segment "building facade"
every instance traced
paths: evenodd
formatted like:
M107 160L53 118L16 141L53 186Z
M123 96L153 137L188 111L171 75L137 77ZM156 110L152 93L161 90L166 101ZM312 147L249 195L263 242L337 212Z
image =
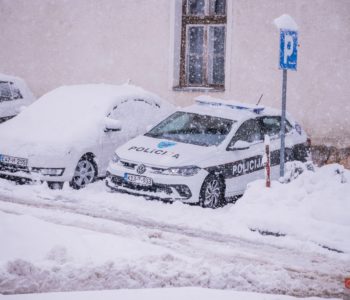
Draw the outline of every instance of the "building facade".
M350 147L350 0L135 0L0 0L1 47L0 64L0 73L16 75L24 78L38 97L56 87L63 85L87 83L103 83L121 84L129 81L156 93L171 102L180 105L190 104L197 95L205 93L215 97L255 104L262 95L261 104L279 108L281 101L282 71L278 69L279 32L273 23L274 19L285 13L293 17L299 27L298 68L296 72L288 71L287 109L299 120L316 143L327 143L340 147Z

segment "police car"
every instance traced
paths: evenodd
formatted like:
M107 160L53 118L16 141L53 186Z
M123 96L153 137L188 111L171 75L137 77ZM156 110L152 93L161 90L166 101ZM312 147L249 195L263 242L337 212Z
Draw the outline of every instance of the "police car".
M281 120L280 111L262 106L252 106L240 103L220 100L205 96L199 96L193 105L175 112L142 136L136 137L117 149L107 171L106 185L110 190L170 201L179 200L186 203L198 203L202 206L213 208L224 205L228 199L243 194L248 183L259 178L264 178L264 135L270 136L271 177L277 179L279 175L280 130ZM297 160L304 161L308 160L309 141L303 129L287 114L285 143L286 147L286 160Z

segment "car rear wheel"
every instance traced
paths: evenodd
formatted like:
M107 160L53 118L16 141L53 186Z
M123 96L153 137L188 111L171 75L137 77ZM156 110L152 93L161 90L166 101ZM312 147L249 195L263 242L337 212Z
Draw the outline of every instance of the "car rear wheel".
M82 157L84 158L81 158L77 165L75 170L74 175L70 183L70 186L75 189L79 189L83 188L88 184L94 181L94 180L96 176L96 169L94 164L92 160L88 158Z
M211 175L208 175L203 184L201 189L200 196L200 205L203 207L209 208L213 208L213 209L224 205L225 204L224 191L224 182L222 178L213 174L209 174Z

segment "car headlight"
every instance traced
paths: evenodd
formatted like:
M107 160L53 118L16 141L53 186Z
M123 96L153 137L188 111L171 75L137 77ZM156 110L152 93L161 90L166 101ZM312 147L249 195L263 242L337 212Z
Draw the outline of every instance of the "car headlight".
M120 161L120 157L115 153L114 153L111 159L112 162L114 163L118 163Z
M33 172L40 173L41 175L50 176L62 176L65 169L63 168L38 168L34 167L30 170Z
M163 171L162 172L163 175L168 175L185 176L192 176L196 174L200 171L200 168L196 166L185 166L183 167L175 167L169 168Z

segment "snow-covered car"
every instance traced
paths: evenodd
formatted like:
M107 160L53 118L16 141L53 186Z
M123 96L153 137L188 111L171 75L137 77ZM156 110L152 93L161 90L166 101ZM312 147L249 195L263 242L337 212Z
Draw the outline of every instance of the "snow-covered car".
M30 105L31 103L35 101L35 98L30 90L24 80L18 77L11 76L3 74L0 74L0 123L10 119L19 113L21 109L21 107Z
M146 127L159 121L172 112L172 105L162 100L157 96L138 87L126 84L118 86L101 84L92 84L60 87L44 95L14 118L0 125L0 176L12 179L47 181L50 187L61 187L67 180L72 187L78 189L93 181L98 177L104 177L108 163L115 149L133 137L146 132Z
M214 208L223 205L229 198L234 197L243 193L248 183L256 179L264 177L264 168L263 157L265 149L264 144L265 135L270 136L271 162L271 168L272 178L278 178L279 174L280 130L281 119L279 111L271 108L245 105L241 103L225 101L204 96L199 96L195 104L174 113L143 135L131 140L116 150L107 170L106 186L111 190L171 201L179 200L188 203L194 203L198 202L204 207ZM288 113L286 124L286 160L295 160L306 161L308 156L309 141L306 134Z

